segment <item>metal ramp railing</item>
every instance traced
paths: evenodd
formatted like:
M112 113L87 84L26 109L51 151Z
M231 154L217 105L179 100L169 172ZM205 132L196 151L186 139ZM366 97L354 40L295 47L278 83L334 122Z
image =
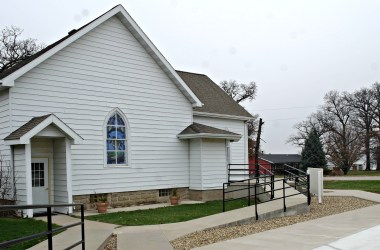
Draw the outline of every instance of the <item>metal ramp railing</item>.
M256 221L258 218L257 204L282 199L283 201L283 209L286 213L286 199L293 196L300 195L306 195L308 205L310 205L311 198L310 193L310 176L306 173L294 167L287 165L283 165L282 170L283 175L276 178L270 166L255 165L255 168L251 168L252 165L248 164L229 164L228 169L228 182L223 183L223 213L226 209L226 203L232 201L242 199L247 199L247 206L251 206L251 200L254 199ZM294 186L297 192L288 192L286 191L294 188L288 184L292 181L294 182Z

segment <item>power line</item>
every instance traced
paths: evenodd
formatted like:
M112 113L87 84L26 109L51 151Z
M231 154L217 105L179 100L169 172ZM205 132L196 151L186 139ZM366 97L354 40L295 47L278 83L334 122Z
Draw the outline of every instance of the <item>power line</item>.
M303 118L289 118L275 119L269 119L264 121L273 121L288 120L302 120L307 118L305 117L301 117Z
M281 110L296 109L312 108L316 108L319 106L303 106L299 107L292 107L276 108L271 108L265 109L255 110L255 112L260 111L276 110Z

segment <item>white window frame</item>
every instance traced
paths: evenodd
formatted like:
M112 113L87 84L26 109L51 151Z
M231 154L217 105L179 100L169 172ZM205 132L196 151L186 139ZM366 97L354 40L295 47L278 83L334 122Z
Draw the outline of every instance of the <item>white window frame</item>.
M124 113L118 108L113 108L108 114L105 119L103 127L103 140L104 154L103 152L104 158L104 167L107 168L114 168L112 167L118 168L123 167L127 167L131 166L131 157L130 159L131 154L130 145L131 145L130 140L130 128L128 120ZM126 154L126 164L108 164L107 153L107 127L109 119L114 115L116 114L114 113L118 113L124 121L125 125L126 132L125 137L126 135L126 145L127 149Z

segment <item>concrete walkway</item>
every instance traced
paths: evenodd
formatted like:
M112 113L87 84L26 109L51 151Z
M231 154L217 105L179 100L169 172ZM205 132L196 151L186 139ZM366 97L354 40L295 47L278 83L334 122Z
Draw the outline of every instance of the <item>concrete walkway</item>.
M85 243L86 249L97 249L110 237L117 225L85 220ZM81 240L81 226L75 226L53 237L53 249L64 249L73 244ZM65 215L54 215L52 218L52 222L59 225L63 226L75 223L81 221L79 219ZM47 240L46 240L30 248L30 250L43 250L48 249L48 244ZM41 217L36 217L35 219L46 221L46 216ZM82 249L81 246L78 246L73 249Z
M324 179L325 180L357 180L380 180L380 176L325 176Z
M196 249L226 249L230 250L259 249L319 249L317 250L350 249L354 250L363 249L380 249L380 218L379 214L380 210L380 205L375 205L369 207L329 216L292 225L256 234L217 243L198 248ZM326 190L325 195L338 196L352 196L370 200L380 202L380 195L361 191L349 190Z
M118 249L137 249L141 250L156 249L165 250L173 249L169 241L188 234L206 229L228 225L237 225L242 223L253 222L255 221L255 210L254 206L251 206L240 209L230 211L184 222L158 225L144 226L132 226L119 228L114 232L118 234ZM306 198L305 196L294 196L286 199L287 211L285 214L282 208L283 200L278 200L258 205L258 210L259 218L261 219L277 217L285 215L291 215L298 213L306 212L308 209Z
M221 242L198 248L202 249L290 249L311 249L318 248L318 250L331 249L380 249L379 244L367 240L364 236L371 235L376 238L380 238L378 225L380 225L380 204L369 207L308 221L289 226L268 231L231 240ZM162 250L173 249L169 241L190 233L208 228L230 225L254 221L254 206L226 212L185 222L159 225L121 227L114 225L86 220L86 249L97 249L113 233L118 234L118 249L158 249ZM75 227L55 236L53 241L55 249L61 249L80 239L80 227ZM352 196L373 201L380 203L380 195L363 191L347 190L325 190L324 195L337 196ZM257 205L260 219L283 215L282 206L282 200L279 200ZM305 209L306 198L301 196L294 196L286 200L288 211L286 215L290 215L296 211ZM53 222L62 225L73 223L79 219L61 215L53 216ZM32 249L47 249L47 242L45 241L33 247ZM357 243L354 248L348 248L353 240ZM127 208L130 209L145 209L145 206ZM162 204L149 205L149 207L166 206Z
M190 233L204 229L226 225L235 225L255 220L254 206L247 207L189 221L177 223L157 225L120 227L119 225L110 224L86 220L85 223L85 233L86 249L103 249L103 243L114 233L118 235L117 241L118 249L137 249L142 250L149 249L161 249L159 250L173 249L169 241ZM286 199L287 212L283 213L283 200L278 200L258 205L258 213L260 219L276 217L286 215L291 215L297 212L306 212L308 209L305 196L300 195L291 197ZM76 226L65 231L53 237L53 249L63 249L80 240L81 235L80 226ZM53 223L64 226L72 223L79 222L79 219L65 215L56 215L52 217ZM138 206L116 209L109 209L109 212L128 211L146 209L168 206L170 204L155 204L143 206ZM48 249L46 240L30 248L32 250L43 250ZM192 201L182 201L182 204L200 203ZM86 211L86 216L94 214L95 211ZM46 216L34 218L46 221ZM82 249L79 246L73 249Z

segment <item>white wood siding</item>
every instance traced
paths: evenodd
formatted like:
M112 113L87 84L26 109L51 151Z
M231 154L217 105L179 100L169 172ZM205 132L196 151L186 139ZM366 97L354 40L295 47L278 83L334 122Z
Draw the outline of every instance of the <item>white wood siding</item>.
M53 168L54 164L53 154L54 150L53 145L53 139L49 138L33 138L31 141L31 155L32 159L35 158L47 158L48 160L48 176L49 184L48 182L49 192L49 202L53 203L54 199L54 189L52 188L54 184L54 180L52 177L54 172ZM45 130L41 131L42 132Z
M189 186L189 165L188 142L180 140L175 136L192 122L192 108L188 100L117 18L113 17L21 77L15 81L15 86L12 90L12 123L15 130L33 117L53 113L85 139L82 145L72 145L73 195L109 192L113 192ZM109 112L116 107L121 109L128 119L130 130L129 138L130 156L128 167L104 167L104 121Z
M54 161L54 187L53 185L54 191L54 203L68 203L67 188L66 178L67 180L66 171L66 150L65 139L63 138L61 139L54 139L54 151L53 155ZM63 209L66 210L66 208Z
M226 141L221 139L202 139L202 190L215 189L222 189L222 184L227 181L227 169L226 146Z
M26 175L25 170L26 172L25 165L25 146L23 145L17 145L15 146L14 147L14 159L13 157L14 164L16 181L17 199L19 204L26 204L26 181L25 177Z
M194 122L200 123L206 125L221 129L230 131L242 135L242 138L237 142L230 142L231 150L231 163L236 164L248 164L248 151L246 125L243 121L239 120L225 119L218 118L214 118L199 116L194 116Z
M4 158L4 160L9 161L10 147L5 145L4 146L3 139L10 134L10 115L9 94L9 90L7 89L5 90L0 91L0 153Z
M202 190L202 144L201 139L191 139L190 141L189 139L190 147L190 175L189 177L190 181L189 188L193 190Z

